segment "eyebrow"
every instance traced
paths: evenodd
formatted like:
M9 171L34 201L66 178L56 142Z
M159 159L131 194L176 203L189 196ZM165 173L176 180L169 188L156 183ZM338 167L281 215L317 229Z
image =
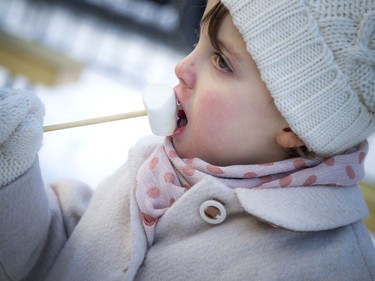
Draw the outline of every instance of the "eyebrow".
M224 40L220 39L222 38L217 37L217 42L219 49L218 51L223 52L223 50L231 55L231 57L237 61L241 61L241 55L235 47L235 46L230 44Z

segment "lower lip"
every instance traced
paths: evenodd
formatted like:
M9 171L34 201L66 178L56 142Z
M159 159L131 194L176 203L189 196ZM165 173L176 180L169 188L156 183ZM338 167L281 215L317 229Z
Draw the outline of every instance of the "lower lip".
M187 126L183 126L185 127L177 128L172 135L172 138L176 138L178 137L185 131L186 127Z

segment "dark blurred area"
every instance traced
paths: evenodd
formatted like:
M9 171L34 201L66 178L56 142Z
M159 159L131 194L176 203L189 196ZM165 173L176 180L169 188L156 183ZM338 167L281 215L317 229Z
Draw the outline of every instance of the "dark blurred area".
M11 0L0 0L0 67L5 67L10 74L5 84L12 87L12 77L16 75L22 75L34 83L52 85L76 79L83 67L95 67L127 77L131 82L139 83L147 73L137 71L141 69L145 70L153 68L153 62L161 59L159 54L178 53L183 56L191 51L197 40L196 32L207 0Z
M84 17L91 16L121 28L135 32L164 43L174 48L180 49L183 51L190 51L196 42L197 38L196 32L206 4L206 0L29 0L25 2L33 3L40 6L47 5L58 5L68 9L76 14Z

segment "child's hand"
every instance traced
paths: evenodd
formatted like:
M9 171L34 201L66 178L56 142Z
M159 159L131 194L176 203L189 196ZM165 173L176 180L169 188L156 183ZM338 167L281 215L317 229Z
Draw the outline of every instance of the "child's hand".
M38 151L41 145L43 132L42 124L43 124L44 109L43 105L37 96L29 91L17 89L0 89L0 188L10 183L22 175L30 168L34 161Z

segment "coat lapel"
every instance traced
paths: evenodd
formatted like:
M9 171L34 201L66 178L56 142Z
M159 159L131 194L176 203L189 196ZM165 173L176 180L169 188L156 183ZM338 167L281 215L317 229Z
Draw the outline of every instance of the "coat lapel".
M282 228L294 231L317 231L333 229L359 221L368 216L368 210L358 186L344 187L337 187L315 186L313 187L281 188L275 189L251 189L237 188L235 191L241 204L246 211L261 220Z
M143 226L139 214L139 212L135 196L135 190L133 185L130 189L130 217L131 237L131 260L128 267L126 280L133 280L135 277L147 253L147 241ZM161 139L157 143L155 136L150 136L141 140L138 144L129 151L129 158L128 162L130 183L131 185L135 184L137 174L140 167L155 148L160 141Z

